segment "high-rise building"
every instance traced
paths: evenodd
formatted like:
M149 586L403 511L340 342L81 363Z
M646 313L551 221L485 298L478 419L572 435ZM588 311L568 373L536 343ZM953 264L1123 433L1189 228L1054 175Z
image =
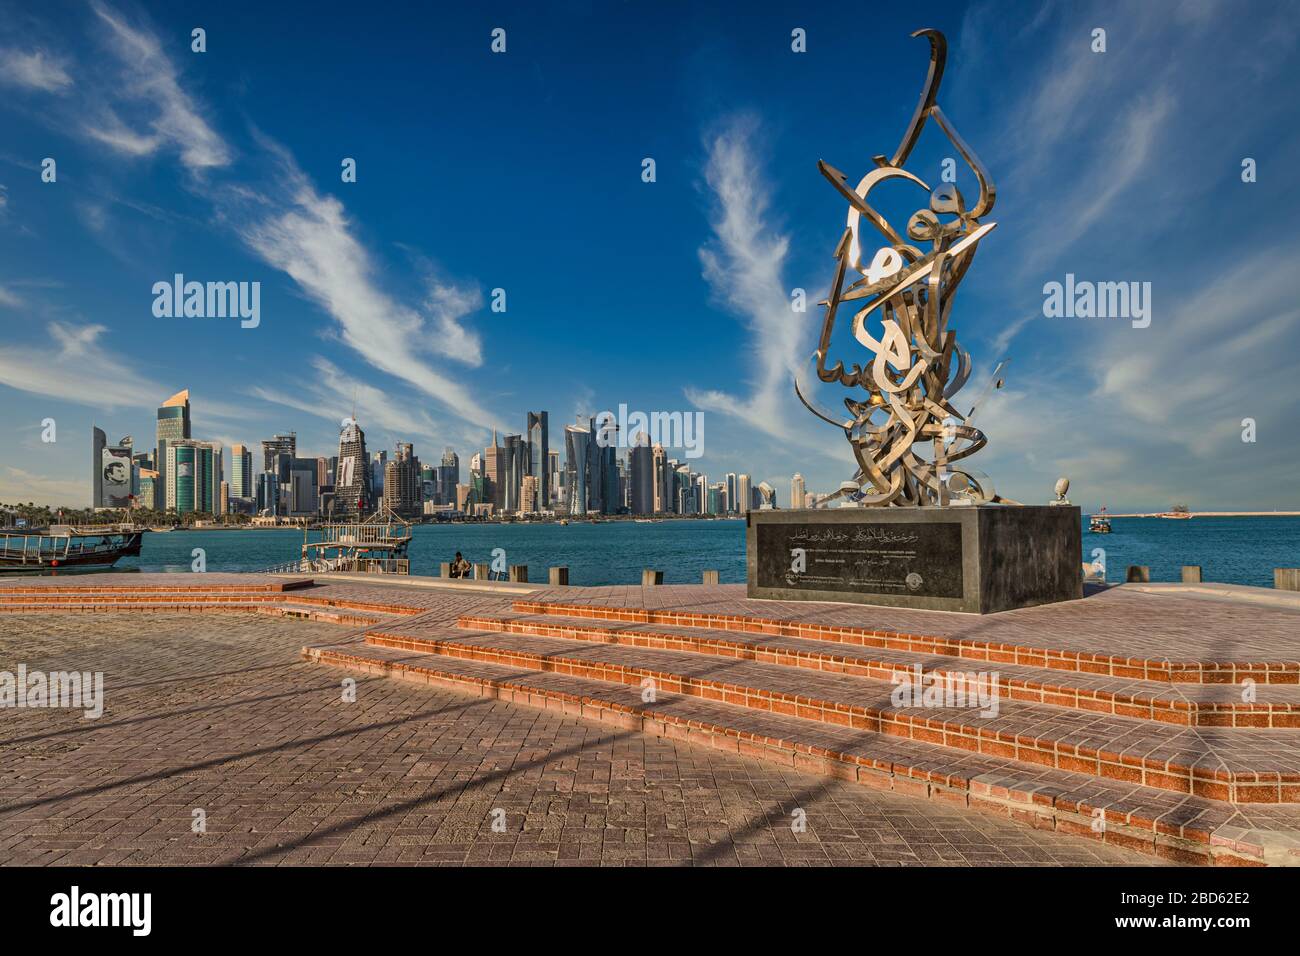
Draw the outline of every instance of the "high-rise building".
M591 436L591 430L580 425L570 425L565 427L565 484L568 501L568 513L582 516L587 511Z
M590 420L590 433L592 437L588 444L587 510L605 514L617 513L622 503L617 452L619 427L612 412L604 412Z
M739 509L737 504L738 498L738 477L736 473L727 473L725 477L725 511L728 513L737 513Z
M156 503L158 499L158 480L159 474L157 470L138 466L137 473L138 490L136 501L136 507L153 509L157 507Z
M549 493L550 483L548 471L550 457L548 415L546 411L527 413L525 438L527 442L529 459L527 473L538 478L539 506L536 510L548 510L550 499Z
M639 515L653 514L656 510L656 495L654 457L655 451L649 446L649 436L644 432L638 432L633 439L628 458L628 477L629 481L628 504L631 513ZM656 445L655 449L662 455L663 451L661 447Z
M792 477L791 488L790 507L793 509L800 509L804 507L804 498L806 491L804 479L801 474L797 473Z
M172 441L191 438L191 431L189 393L187 389L170 396L157 410L156 421L156 443L155 460L164 496L168 485L167 468L168 457L167 448ZM166 508L165 496L159 501Z
M224 515L228 512L229 490L229 485L227 481L220 481L215 513L218 515Z
M539 511L540 483L535 475L525 475L521 483L519 509L519 513L533 513Z
M458 454L450 447L446 447L443 454L438 470L438 492L437 503L455 505L456 501L456 488L460 483L460 464Z
M273 471L266 471L256 475L255 490L255 508L258 514L274 515L279 513L279 482L277 473Z
M197 441L190 439L168 439L167 444L167 461L165 471L165 508L182 515L190 512L216 514L223 481L222 448L221 443Z
M413 445L409 443L397 443L394 458L386 463L383 499L385 506L400 516L418 516L421 511L419 476L420 463L413 453Z
M548 489L547 496L547 506L542 510L555 510L562 474L560 470L559 461L560 456L557 450L552 449L548 451L547 460L546 484Z
M372 489L370 478L370 461L366 451L364 432L353 418L349 418L340 430L338 461L335 477L333 507L336 517L359 518L366 516L375 507L376 497Z
M319 485L320 463L322 459L309 459L293 457L288 460L287 481L282 482L282 512L290 516L297 517L307 517L317 515L319 508Z
M242 444L232 444L231 449L231 470L230 493L233 498L244 499L253 497L254 491L253 485L252 454L248 448Z
M384 472L387 461L387 450L372 452L370 465L372 494L377 501L381 498L383 489Z
M131 438L124 438L115 446L108 446L104 432L97 427L92 427L92 507L97 509L106 508L130 508L134 494L134 473Z
M671 513L673 509L671 489L672 485L672 473L670 469L666 452L661 444L655 443L651 451L652 480L653 484L652 499L653 512L657 514Z
M483 467L491 497L490 501L494 506L494 511L499 512L504 508L504 477L505 471L503 459L503 451L498 443L497 432L494 427L492 434L492 444L484 450Z
M296 456L296 432L289 432L285 434L278 434L269 440L263 440L261 444L263 452L263 471L269 471L274 470L277 456L281 454L286 454L291 458Z
M529 465L527 444L521 435L512 435L505 438L502 454L504 495L503 506L506 513L514 513L520 511L520 490Z
M708 492L709 488L707 475L703 474L693 475L693 486L695 494L695 513L702 514L707 514L708 502Z
M745 514L750 510L752 501L751 480L749 474L743 473L738 475L737 480L737 499L736 497L737 511L740 514Z

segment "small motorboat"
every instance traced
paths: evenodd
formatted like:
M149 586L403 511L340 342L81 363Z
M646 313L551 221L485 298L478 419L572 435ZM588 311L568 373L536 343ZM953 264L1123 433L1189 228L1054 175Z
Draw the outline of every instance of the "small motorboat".
M1089 531L1093 533L1111 533L1112 529L1110 519L1106 512L1104 505L1100 513L1095 514L1090 517Z

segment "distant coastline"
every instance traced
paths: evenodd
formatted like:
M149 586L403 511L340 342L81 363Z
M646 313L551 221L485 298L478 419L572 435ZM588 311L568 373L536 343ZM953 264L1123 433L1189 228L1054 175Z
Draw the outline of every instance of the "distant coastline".
M1300 511L1193 511L1181 513L1170 512L1150 513L1112 513L1106 512L1105 516L1111 518L1159 518L1188 519L1198 517L1300 517Z

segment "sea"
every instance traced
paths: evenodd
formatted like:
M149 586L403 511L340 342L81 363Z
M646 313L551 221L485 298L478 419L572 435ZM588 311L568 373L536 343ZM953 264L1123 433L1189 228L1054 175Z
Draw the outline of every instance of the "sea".
M412 574L433 576L460 550L471 563L491 562L494 549L503 548L507 565L528 565L530 580L545 582L549 566L568 566L570 585L639 584L643 568L663 570L665 583L698 583L704 569L717 569L724 584L745 581L745 521L740 519L545 524L444 524L415 526L409 552ZM1300 517L1243 516L1182 519L1114 518L1112 534L1095 534L1083 528L1083 561L1104 561L1109 581L1124 581L1127 565L1147 565L1153 581L1179 581L1181 565L1201 565L1204 581L1272 587L1274 567L1300 567ZM120 560L114 570L191 571L195 549L202 548L207 571L254 571L297 559L303 532L290 529L251 529L247 530L184 530L145 534L141 555Z

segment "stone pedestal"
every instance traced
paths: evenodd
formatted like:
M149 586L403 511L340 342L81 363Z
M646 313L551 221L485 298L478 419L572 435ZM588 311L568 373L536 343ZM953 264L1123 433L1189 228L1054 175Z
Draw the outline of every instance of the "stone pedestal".
M748 596L761 599L846 602L932 610L987 613L1081 598L1081 515L1078 506L972 506L750 511L747 520L747 564Z

